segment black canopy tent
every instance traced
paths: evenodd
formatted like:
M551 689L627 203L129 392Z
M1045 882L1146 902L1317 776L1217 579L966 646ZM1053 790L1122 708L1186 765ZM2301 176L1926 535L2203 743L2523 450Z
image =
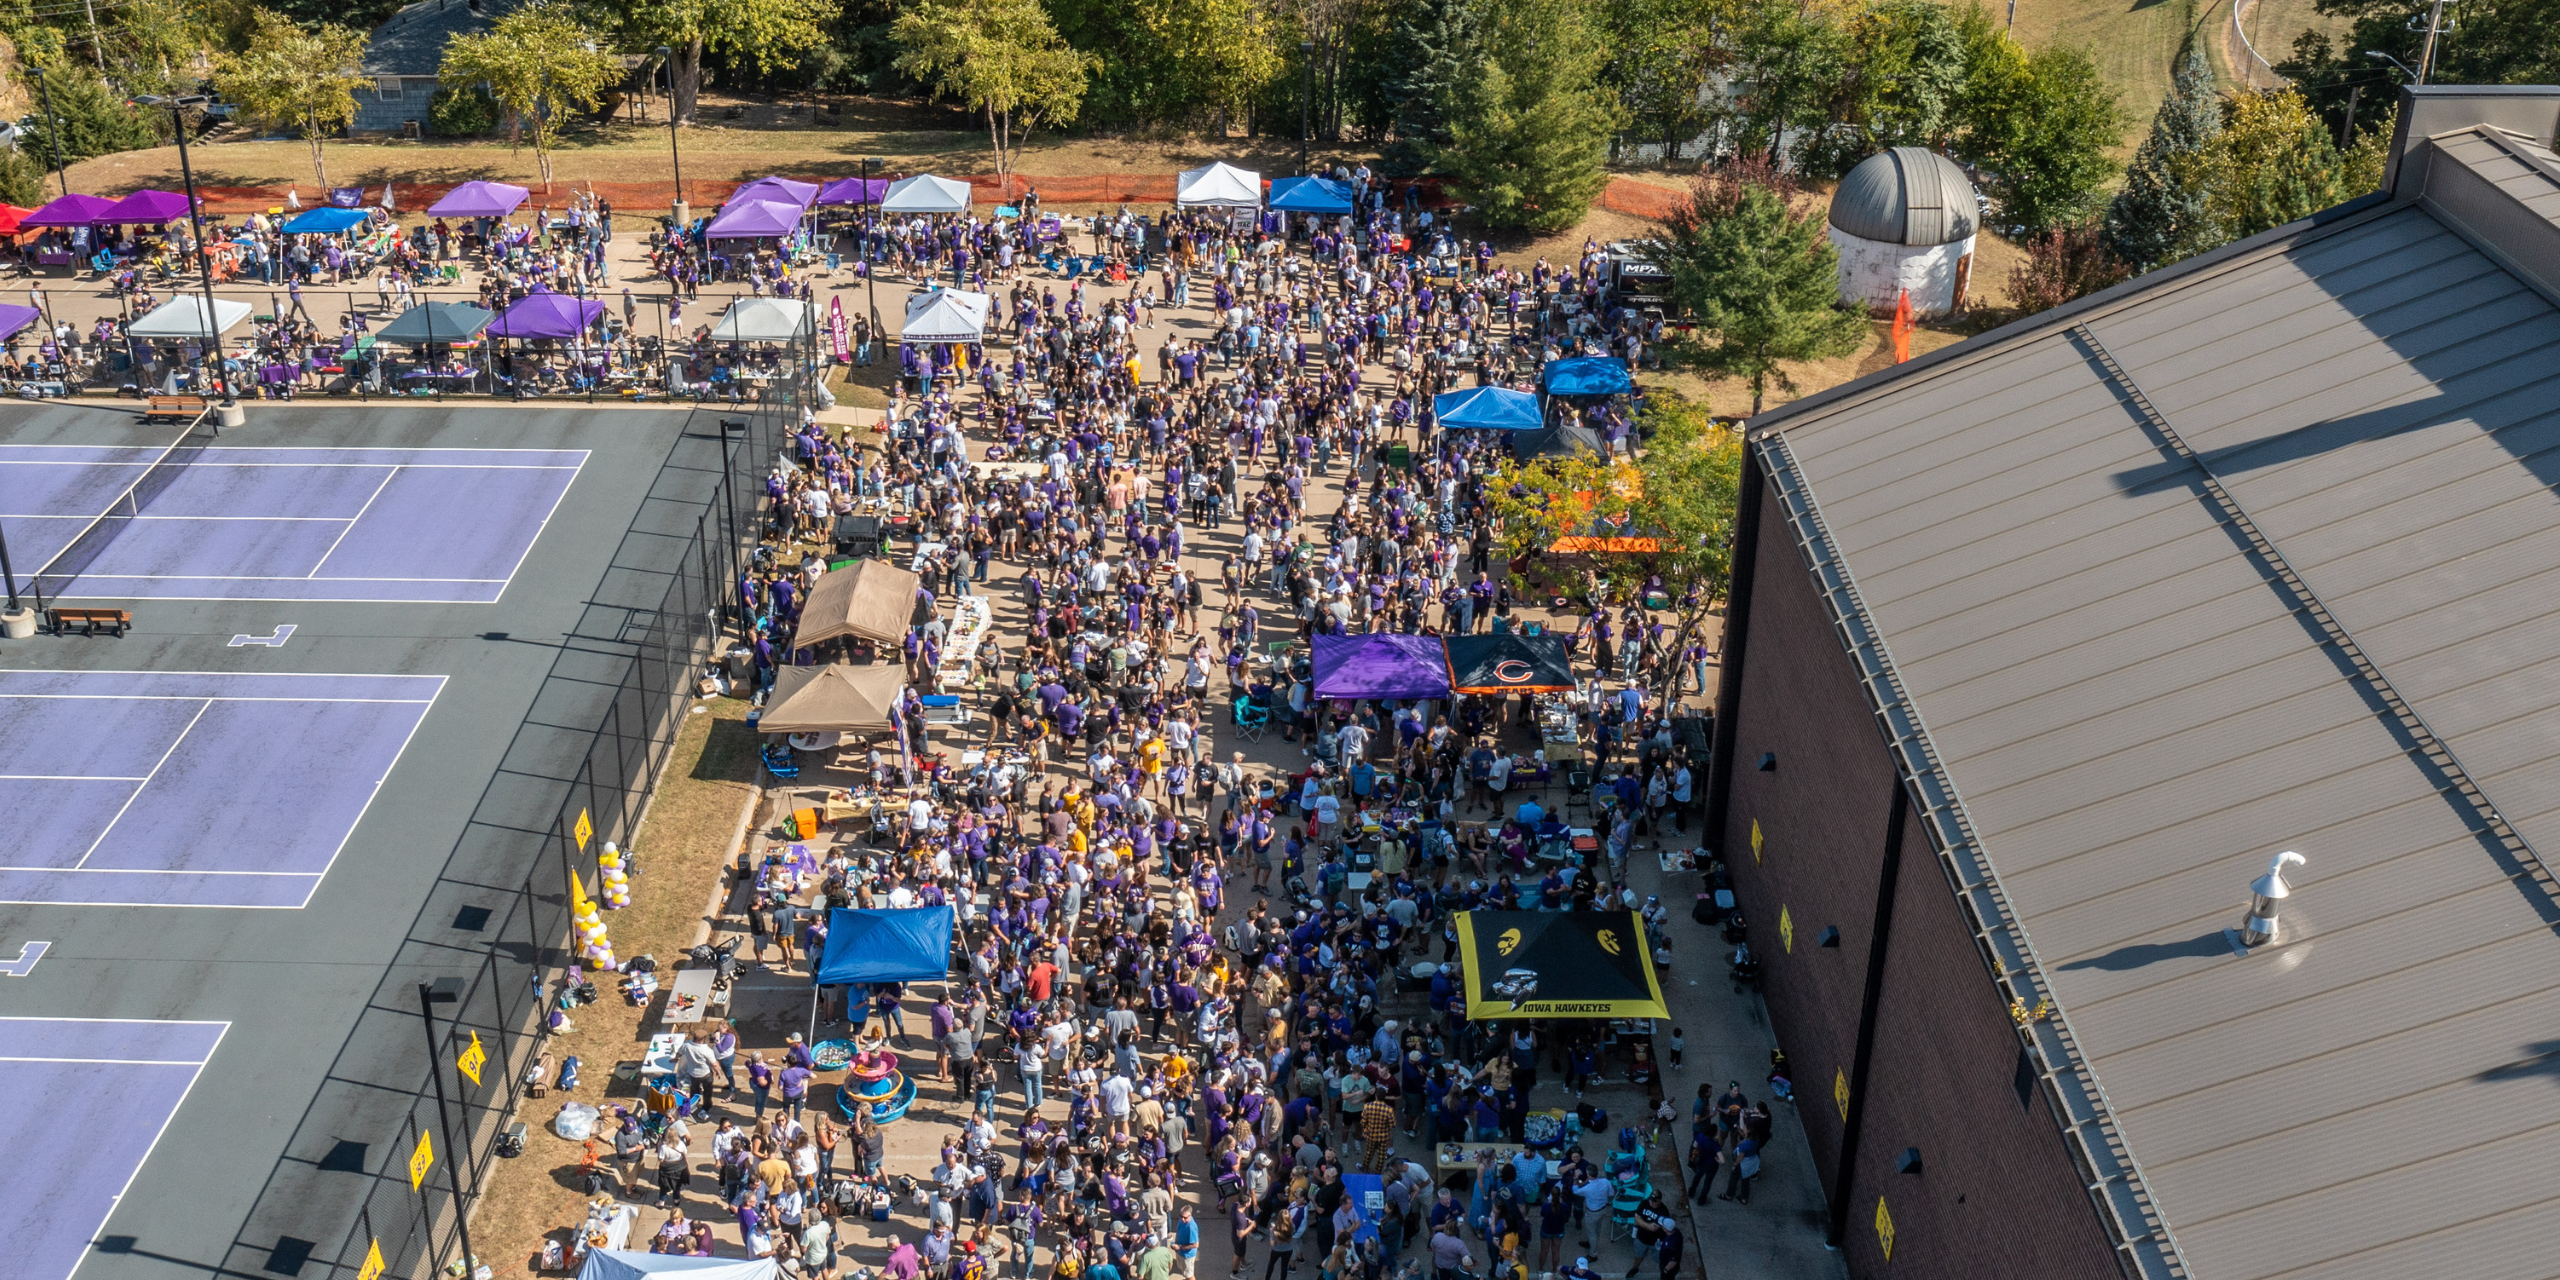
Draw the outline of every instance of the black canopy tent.
M1524 1018L1664 1018L1669 1016L1647 948L1641 916L1633 911L1552 912L1478 911L1457 913L1467 1018L1481 1020Z
M1567 638L1550 633L1535 636L1515 633L1453 636L1444 641L1453 689L1456 693L1497 695L1569 691L1576 687L1571 668Z

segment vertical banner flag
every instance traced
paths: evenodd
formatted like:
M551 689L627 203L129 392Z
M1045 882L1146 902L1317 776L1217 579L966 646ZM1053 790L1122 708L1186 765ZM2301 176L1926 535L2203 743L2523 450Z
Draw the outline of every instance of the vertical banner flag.
M422 1126L417 1144L408 1163L408 1171L414 1192L421 1189L427 1173L433 1165L433 1153L429 1133Z
M475 1029L471 1034L470 1044L458 1055L456 1063L457 1069L476 1087L482 1083L482 1068L488 1057Z

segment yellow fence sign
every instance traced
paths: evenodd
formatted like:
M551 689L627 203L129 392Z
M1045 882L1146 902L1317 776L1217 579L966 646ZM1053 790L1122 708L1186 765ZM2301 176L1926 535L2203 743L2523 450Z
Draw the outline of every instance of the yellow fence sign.
M418 1142L409 1161L408 1168L413 1191L421 1189L426 1176L433 1164L434 1156L428 1131L421 1129Z
M593 832L593 826L589 812L583 808L572 830L581 852L585 848Z
M386 1270L386 1263L380 1250L378 1240L370 1242L367 1255L359 1271L357 1280L377 1280Z
M1756 863L1761 861L1764 841L1763 833L1759 821L1755 818L1752 822L1750 833L1750 844Z
M475 1030L471 1033L471 1042L458 1056L456 1064L458 1070L476 1087L482 1083L482 1069L488 1056Z
M1848 1116L1851 1098L1850 1084L1844 1068L1836 1071L1834 1095L1836 1104L1844 1122Z
M1895 1229L1884 1199L1880 1196L1875 1216L1875 1226L1884 1257L1890 1262L1895 1240Z
M1791 954L1794 928L1788 909L1782 904L1779 927L1783 948Z

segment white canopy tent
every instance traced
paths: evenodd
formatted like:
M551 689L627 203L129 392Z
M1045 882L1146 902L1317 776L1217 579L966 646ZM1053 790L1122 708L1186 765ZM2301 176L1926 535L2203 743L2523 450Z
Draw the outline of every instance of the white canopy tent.
M986 294L944 289L911 295L907 305L900 341L906 343L978 342L983 340L991 300Z
M1177 205L1190 207L1260 208L1263 202L1262 184L1259 173L1239 169L1219 161L1203 168L1181 172L1177 186Z
M184 295L170 301L131 323L127 330L132 338L147 340L205 339L217 333L226 333L249 317L253 309L250 303L216 298L213 306L214 324L212 332L208 333L203 297L196 295Z
M578 1280L639 1280L659 1276L681 1276L688 1280L774 1280L779 1274L779 1264L773 1259L698 1258L687 1255L657 1254L637 1251L597 1249L589 1253L578 1274Z
M971 207L971 192L968 184L930 175L916 175L891 184L883 195L879 207L883 213L964 213Z
M807 301L769 298L745 298L737 300L713 327L711 336L714 341L743 341L774 342L795 341L813 334L816 326L815 307Z

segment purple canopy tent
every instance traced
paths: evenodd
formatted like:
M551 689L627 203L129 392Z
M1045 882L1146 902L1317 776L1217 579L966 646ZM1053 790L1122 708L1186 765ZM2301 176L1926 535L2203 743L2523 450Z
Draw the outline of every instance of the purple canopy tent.
M1313 646L1314 693L1322 699L1445 699L1453 696L1450 670L1444 645L1440 638L1396 633L1376 633L1343 636L1315 635Z
M748 201L777 201L794 205L805 211L821 194L820 184L769 176L742 184L731 192L725 203L733 205Z
M510 306L484 330L491 335L518 338L569 338L577 336L596 323L603 314L604 302L555 293L535 293Z
M20 227L81 227L97 225L105 214L118 202L103 197L79 193L73 193L58 198L41 207L36 213L21 220Z
M101 224L135 224L158 225L188 218L189 208L186 197L178 193L153 189L135 191L117 202L96 220Z
M885 178L845 178L828 182L820 190L816 203L823 205L865 205L878 203L890 185L890 180Z
M746 239L788 236L797 226L804 212L801 206L777 200L751 200L741 202L732 200L711 222L705 233L706 239Z
M528 188L503 183L476 180L463 183L451 190L427 211L431 216L476 218L481 217L503 218L509 215L529 197Z
M0 304L0 340L6 340L42 318L42 312L36 307L12 304Z

